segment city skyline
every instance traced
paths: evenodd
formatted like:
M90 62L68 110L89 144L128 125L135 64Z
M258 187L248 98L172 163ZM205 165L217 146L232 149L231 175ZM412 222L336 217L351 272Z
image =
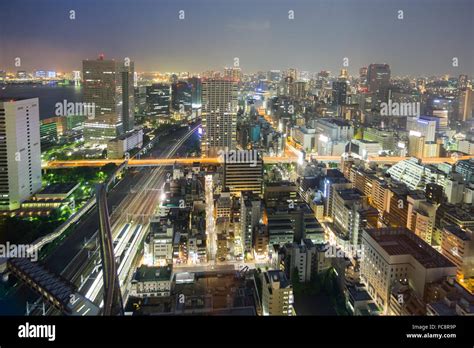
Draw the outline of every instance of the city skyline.
M271 332L304 332L315 342L380 344L384 342L468 343L467 324L474 312L474 0L182 0L19 0L0 7L0 318L6 321L4 341L18 343L30 338L79 344L138 341L135 333L159 329L175 340L195 344L204 333L212 341L208 321L220 317L259 317L259 330L235 331L253 342L294 341L293 335L267 335ZM115 331L107 333L105 324L78 326L62 317L102 316ZM299 316L298 324L293 320L266 321L265 317ZM128 316L127 327L121 328L116 316ZM336 327L343 328L344 335L326 335ZM196 315L203 327L185 321ZM299 324L305 318L312 320L307 330ZM391 316L390 333L383 326ZM171 330L176 324L188 334ZM162 336L151 338L153 344L161 342Z
M213 0L196 3L191 1L138 1L131 3L105 0L93 3L88 0L82 2L46 0L40 3L29 0L19 0L3 11L0 68L8 70L80 70L82 59L94 59L101 53L107 58L123 59L127 56L136 63L137 71L189 71L196 72L232 66L235 58L239 58L239 66L246 72L297 67L301 70L312 71L328 70L334 73L345 67L354 76L359 68L374 63L387 63L392 67L394 76L415 75L472 75L474 71L473 48L469 43L474 33L473 3L467 0L455 0L456 6L445 7L445 1L432 0L404 1L380 5L374 0L327 2L298 1L289 5L286 1L268 1L231 3ZM14 21L14 13L21 7L23 21ZM15 66L15 58L21 58L21 66ZM457 58L458 66L453 68L452 58ZM438 46L440 52L432 52Z

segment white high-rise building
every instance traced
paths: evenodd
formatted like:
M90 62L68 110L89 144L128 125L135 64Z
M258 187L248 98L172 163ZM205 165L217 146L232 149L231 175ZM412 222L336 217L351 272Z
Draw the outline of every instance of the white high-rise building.
M40 131L39 108L39 102L38 98L32 98L30 99L4 100L0 99L0 209L12 210L20 208L21 203L42 188L41 168Z
M202 155L206 157L217 157L219 150L230 150L235 149L236 143L237 96L237 86L236 82L229 79L209 79L202 82L202 125L203 129L202 146Z

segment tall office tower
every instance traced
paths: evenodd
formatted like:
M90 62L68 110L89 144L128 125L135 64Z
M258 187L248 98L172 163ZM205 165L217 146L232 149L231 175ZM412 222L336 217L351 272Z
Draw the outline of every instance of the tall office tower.
M119 64L118 69L120 73L118 81L118 85L122 95L122 103L119 107L119 117L121 113L121 118L123 125L122 133L125 133L131 130L133 130L134 126L134 74L134 62L130 62L126 64Z
M278 95L289 96L292 89L292 86L295 80L290 76L285 76L280 82L278 90Z
M241 233L241 240L244 252L249 254L252 250L253 233L254 229L258 224L262 216L261 205L261 200L259 196L250 191L244 191L241 195L241 209L240 213Z
M146 87L146 115L152 118L156 117L163 118L167 118L170 116L171 94L171 89L170 85L166 84L157 83Z
M289 85L289 94L294 98L296 98L301 99L306 97L307 89L307 82L303 81L295 81Z
M468 87L468 76L463 74L460 74L458 78L458 88L462 90Z
M188 83L184 81L179 81L172 84L172 106L173 110L181 112L190 111L192 104L192 86Z
M448 97L435 95L431 95L427 98L426 105L426 111L427 115L431 116L437 120L437 131L441 132L446 131L449 122L455 119L456 114L455 113L455 101L454 97Z
M4 99L0 99L0 209L7 210L12 210L20 208L21 203L27 199L37 191L41 189L42 182L41 173L40 125L39 116L39 102L38 98L12 100L10 97L8 100Z
M227 79L208 79L202 81L202 126L203 130L202 143L202 155L205 157L217 157L219 150L231 150L235 148L236 143L237 99L237 85L234 81Z
M242 78L242 73L241 68L237 67L226 67L224 70L224 77L227 79L229 79L237 82L241 80Z
M388 64L370 64L367 71L367 81L369 92L374 93L376 97L378 103L382 102L387 101L389 85L390 85L390 79L391 73L390 68Z
M298 73L297 69L293 68L289 68L286 73L286 77L291 77L293 81L299 80L298 79Z
M334 81L332 85L332 105L335 106L341 106L346 104L347 90L347 82L345 81Z
M366 67L361 67L359 70L359 78L362 80L366 80L367 78L368 68Z
M460 91L459 102L459 120L462 121L466 121L473 118L474 102L474 95L473 90L469 88L465 88L464 90Z
M134 89L133 85L134 79L134 63L130 61L118 62L114 60L105 60L102 55L96 60L83 60L83 67L84 103L95 103L95 115L99 122L104 115L108 122L112 119L118 135L133 129L134 117Z
M135 113L135 117L142 117L146 115L146 94L147 86L140 86L138 87L134 87L134 97Z
M291 316L295 315L293 307L293 290L290 282L283 271L275 270L271 270L262 273L262 300L263 314L266 316Z
M201 107L202 101L202 86L201 79L197 77L190 77L192 78L188 78L188 82L191 86L191 93L192 107L193 109L197 109Z

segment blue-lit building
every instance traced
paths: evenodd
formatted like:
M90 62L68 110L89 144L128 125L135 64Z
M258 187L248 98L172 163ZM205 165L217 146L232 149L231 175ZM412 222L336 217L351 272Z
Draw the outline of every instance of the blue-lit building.
M252 142L256 143L260 141L260 134L261 132L260 125L255 125L251 127L250 138Z

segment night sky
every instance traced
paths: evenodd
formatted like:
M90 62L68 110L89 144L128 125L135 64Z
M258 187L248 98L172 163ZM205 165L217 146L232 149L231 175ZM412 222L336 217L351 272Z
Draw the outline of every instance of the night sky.
M127 56L134 60L137 71L182 71L199 72L210 69L222 70L223 66L232 66L234 57L239 57L240 65L244 72L295 67L302 70L317 71L324 69L336 72L341 69L344 56L349 58L349 73L357 74L359 68L375 62L390 64L394 75L474 74L474 1L466 0L225 0L0 0L0 69L11 71L43 69L69 70L80 69L82 59L97 57L100 52L107 58L122 59ZM22 61L21 69L14 66L14 57L20 57ZM452 57L459 57L459 68L452 68ZM76 20L69 20L69 10L76 11ZM404 20L397 19L397 10L404 10ZM178 20L179 10L185 10L185 20ZM295 20L288 20L288 10L294 10Z

